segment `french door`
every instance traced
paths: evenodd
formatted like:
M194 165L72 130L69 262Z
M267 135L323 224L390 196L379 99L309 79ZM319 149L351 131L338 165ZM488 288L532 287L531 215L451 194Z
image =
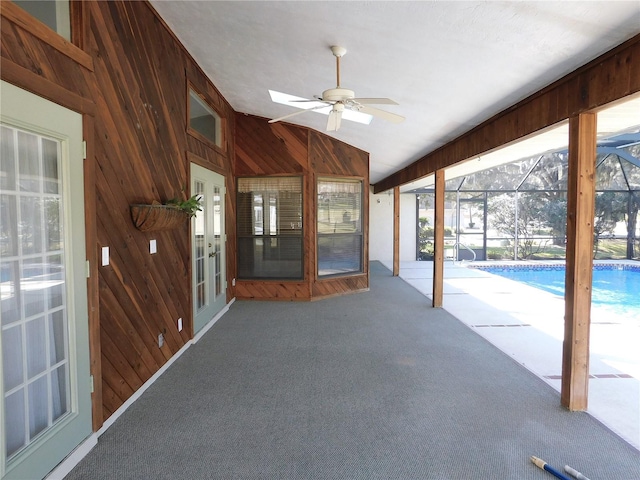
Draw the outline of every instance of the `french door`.
M82 116L2 81L1 87L0 228L0 344L1 354L0 399L1 425L0 476L4 479L20 478L39 479L48 473L91 433L91 402L89 366L87 297L86 290L82 126Z
M224 214L225 194L224 177L196 164L191 164L191 194L199 196L202 209L192 220L192 255L193 291L194 333L202 329L226 304L225 241L225 218Z

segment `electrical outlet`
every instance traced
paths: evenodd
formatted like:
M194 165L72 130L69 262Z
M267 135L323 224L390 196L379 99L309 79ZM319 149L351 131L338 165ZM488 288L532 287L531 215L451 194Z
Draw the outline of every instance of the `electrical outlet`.
M236 284L236 280L234 277L232 280L232 285L234 288Z
M161 332L158 336L158 345L160 349L164 344L164 337L162 333Z
M177 321L177 327L179 332L182 331L183 327L183 322L182 318L179 318Z

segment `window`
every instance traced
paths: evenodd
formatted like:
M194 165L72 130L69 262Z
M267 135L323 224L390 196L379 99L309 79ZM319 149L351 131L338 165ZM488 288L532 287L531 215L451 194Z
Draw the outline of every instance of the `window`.
M69 41L71 40L70 15L69 0L57 0L53 1L49 0L13 0L17 5L23 9L56 32L64 38Z
M362 272L362 248L363 244L362 225L362 180L320 178L317 183L317 241L318 277Z
M201 97L197 92L190 88L189 91L189 106L188 110L189 120L189 133L194 134L212 143L218 147L222 147L222 123L221 118Z
M237 209L238 263L238 279L303 279L302 190L302 177L252 177L254 178L238 178Z

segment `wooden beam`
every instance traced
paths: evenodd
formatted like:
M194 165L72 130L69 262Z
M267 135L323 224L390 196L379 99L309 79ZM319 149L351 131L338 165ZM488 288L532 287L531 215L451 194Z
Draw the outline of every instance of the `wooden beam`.
M594 215L595 197L596 113L584 113L570 119L569 128L569 153L567 205L567 240L565 290L565 328L563 350L561 394L561 404L572 411L587 410L589 367L589 343L591 296L592 286Z
M96 172L97 164L95 146L95 117L84 114L83 119L83 138L86 143L86 157L84 161L84 199L86 243L86 257L89 264L89 276L87 280L87 297L89 332L90 373L93 378L92 409L92 421L93 431L99 430L103 424L102 372L101 363L100 327L99 266L99 247L97 236L96 184Z
M394 196L394 206L393 241L393 276L399 276L400 262L400 191L399 187L395 187L393 192Z
M463 135L382 180L374 185L374 193L379 193L429 175L438 170L477 156L524 138L576 115L596 109L640 91L640 34L615 48L520 102L489 119Z
M441 169L435 172L435 189L434 222L434 247L432 305L435 309L443 306L443 290L444 268L444 208L445 186L445 171Z
M96 116L96 107L93 101L52 82L41 76L3 57L0 72L0 78L21 88L53 102L80 113Z

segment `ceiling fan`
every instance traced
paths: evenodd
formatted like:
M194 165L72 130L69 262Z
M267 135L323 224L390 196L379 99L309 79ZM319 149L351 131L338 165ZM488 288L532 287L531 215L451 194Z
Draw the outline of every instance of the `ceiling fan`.
M270 120L269 123L277 122L311 111L329 114L326 131L338 131L342 118L369 124L372 116L396 123L404 121L402 116L369 106L378 104L399 105L389 98L355 98L355 91L340 87L340 58L346 54L346 48L332 45L331 50L336 59L336 67L337 87L323 91L322 96L316 96L314 100L296 97L269 90L273 101L297 107L303 110ZM363 121L362 114L358 120L358 113L367 115Z

